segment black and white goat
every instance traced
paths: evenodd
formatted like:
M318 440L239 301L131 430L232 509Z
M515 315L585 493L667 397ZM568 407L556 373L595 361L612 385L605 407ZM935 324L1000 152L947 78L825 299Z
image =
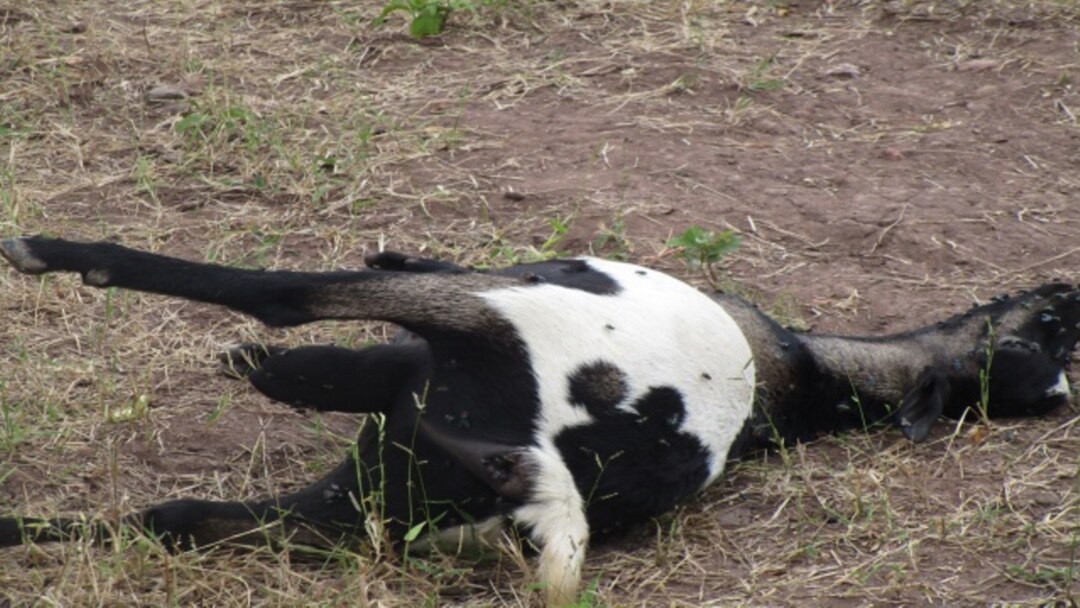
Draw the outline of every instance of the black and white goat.
M981 400L980 371L990 369L988 413L992 416L1040 415L1069 399L1065 370L1080 336L1080 288L1056 283L974 309L929 328L881 338L820 336L789 332L737 297L709 296L663 273L597 258L550 261L483 273L390 253L372 255L366 271L319 273L244 270L189 262L102 243L79 243L35 237L3 241L0 252L20 273L79 272L87 285L123 287L217 304L252 315L270 326L289 326L325 319L379 319L407 329L394 343L353 350L319 345L290 349L247 346L230 353L258 390L288 405L371 414L354 451L331 474L296 494L248 503L180 500L153 506L128 518L172 548L185 549L221 542L255 543L287 537L302 543L336 543L365 537L376 517L398 543L422 521L430 525L429 542L483 540L511 523L529 535L539 549L539 574L551 605L574 599L589 538L665 512L718 478L727 460L757 449L884 421L896 423L913 441L925 439L939 415L956 417ZM80 524L76 519L0 518L0 546L105 534L104 524Z

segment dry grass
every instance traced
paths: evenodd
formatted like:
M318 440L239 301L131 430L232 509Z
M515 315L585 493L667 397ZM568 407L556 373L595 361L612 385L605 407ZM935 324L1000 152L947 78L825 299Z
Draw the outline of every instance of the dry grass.
M1079 282L1080 186L1075 171L1078 8L1071 2L675 2L513 2L454 13L447 36L420 44L400 35L402 22L372 31L379 4L330 0L123 2L0 3L0 235L46 232L73 238L112 238L137 247L243 266L326 268L360 266L364 250L384 245L486 267L570 252L634 259L700 282L662 244L689 224L737 228L745 238L729 273L788 319L826 329L878 332L1010 288L1058 276ZM1080 592L1080 439L1075 409L1045 420L998 424L989 434L942 428L931 443L912 447L892 432L830 438L735 466L726 479L683 510L592 552L587 565L592 605L1076 605ZM212 357L224 344L241 341L362 343L385 338L386 327L331 323L280 332L208 307L131 293L86 290L72 277L27 278L2 271L0 303L8 321L0 331L0 512L119 514L169 497L250 498L297 487L334 465L356 427L349 416L304 417L268 403L212 371ZM167 555L143 539L129 536L107 550L77 544L0 551L0 605L530 605L529 560L511 551L482 563L439 557L406 561L375 551L306 558L266 552ZM1013 95L992 122L963 122L949 105L928 113L903 91L903 78L930 96L977 72L1000 88L972 101ZM869 57L889 41L923 63L902 74ZM997 154L965 138L972 128L998 133Z

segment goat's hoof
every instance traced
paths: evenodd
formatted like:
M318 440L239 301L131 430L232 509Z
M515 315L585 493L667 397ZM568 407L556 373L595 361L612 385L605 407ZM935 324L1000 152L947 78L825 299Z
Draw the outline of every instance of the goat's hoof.
M7 547L22 544L25 534L17 518L0 518L0 547Z
M403 253L388 251L381 252L374 252L366 254L364 259L366 267L376 270L423 273L464 273L470 270L452 263L431 259L411 256Z
M42 260L33 254L25 239L16 238L0 241L0 254L18 271L25 274L40 274L48 271L48 265Z
M218 359L221 365L221 373L228 377L242 380L261 367L264 362L271 357L285 352L285 348L252 343L243 343L218 354Z

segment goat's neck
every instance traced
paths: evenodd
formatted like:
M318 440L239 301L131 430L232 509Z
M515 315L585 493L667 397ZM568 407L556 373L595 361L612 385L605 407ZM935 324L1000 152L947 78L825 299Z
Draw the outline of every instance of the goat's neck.
M739 324L753 347L758 381L753 418L744 432L745 442L736 447L735 453L807 440L824 433L867 429L889 419L924 370L933 365L941 369L952 366L954 361L970 361L970 357L956 351L954 344L975 344L977 331L961 340L947 340L936 332L924 330L876 338L850 337L804 334L786 330L740 299L725 296L718 299ZM964 369L965 373L977 377L977 371Z
M791 377L794 381L782 386L770 387L765 377L757 395L761 398L757 412L767 420L773 435L768 442L805 440L821 434L852 429L866 429L889 418L922 371L933 362L928 350L913 337L892 337L880 339L849 338L836 336L797 335L790 360L796 367Z
M936 362L936 358L922 340L911 335L892 336L879 339L802 335L800 340L817 365L829 393L850 404L876 405L880 403L896 405L911 387L922 370Z
M716 298L741 327L754 351L758 382L753 418L743 433L746 440L733 451L737 455L746 448L773 446L830 432L869 427L885 420L899 422L904 434L917 441L925 439L938 415L956 418L977 404L987 416L1038 415L1067 402L1069 386L1065 373L1080 337L1080 289L1066 284L1048 284L1016 296L1000 298L919 330L878 338L823 336L793 333L781 327L747 303L730 295Z

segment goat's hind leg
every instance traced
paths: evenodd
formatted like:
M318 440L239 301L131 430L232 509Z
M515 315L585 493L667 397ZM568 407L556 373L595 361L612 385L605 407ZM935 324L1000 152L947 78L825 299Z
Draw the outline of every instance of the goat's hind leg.
M125 517L122 523L144 531L158 539L170 551L188 550L216 545L243 546L273 546L279 548L297 545L312 547L329 547L352 539L363 531L363 517L354 502L360 494L355 461L350 457L322 480L291 495L254 502L224 502L189 499L174 500L156 505ZM108 543L113 537L112 527L103 521L87 518L36 518L0 517L0 548L23 544L68 541L84 538L100 543Z
M99 287L111 286L180 297L224 306L250 315L271 326L291 326L323 319L366 319L390 321L411 329L485 333L491 340L497 340L498 317L478 293L519 283L518 279L470 272L418 272L371 270L348 272L304 272L248 270L194 262L134 250L110 243L82 243L36 237L0 241L0 254L20 272L31 274L62 271L78 272L87 284Z
M259 509L252 505L236 502L217 502L189 499L183 499L163 503L124 518L123 524L140 529L158 538L168 550L184 550L229 541L252 545L272 536L282 537L281 529L285 521L277 510ZM20 545L88 539L96 543L109 543L114 537L114 527L101 520L86 518L58 518L2 517L0 521L0 548Z

